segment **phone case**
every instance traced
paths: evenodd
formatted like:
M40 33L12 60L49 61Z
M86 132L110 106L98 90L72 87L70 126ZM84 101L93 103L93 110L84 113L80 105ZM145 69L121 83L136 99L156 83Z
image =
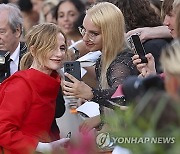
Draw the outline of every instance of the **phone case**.
M144 48L142 44L138 35L136 34L133 35L132 34L129 40L130 44L131 44L131 48L134 50L135 54L138 54L141 60L141 63L147 63L147 58L145 57L146 53Z
M64 65L64 72L66 72L70 74L76 78L76 79L81 80L81 71L80 62L78 61L68 61L70 62L65 62ZM70 79L65 76L65 80L71 82L72 82Z

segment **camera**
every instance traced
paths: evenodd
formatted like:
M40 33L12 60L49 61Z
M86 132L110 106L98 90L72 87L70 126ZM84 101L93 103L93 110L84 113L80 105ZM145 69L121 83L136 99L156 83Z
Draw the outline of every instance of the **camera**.
M10 61L10 52L2 50L0 50L0 83L8 77L10 76L10 67L9 69Z
M124 82L122 86L122 91L124 95L126 100L129 101L134 100L137 96L141 96L145 94L148 90L153 89L158 90L162 90L166 89L164 87L164 81L160 76L156 75L151 75L153 76L149 76L145 78L139 78L136 76L131 76L127 78Z
M76 79L81 80L81 71L80 62L78 61L68 61L70 62L65 62L64 65L64 72L66 72L70 74L76 78ZM65 76L65 80L71 82L72 82L70 79Z
M111 101L115 102L120 105L123 106L125 106L131 102L137 99L138 98L142 97L146 92L150 90L161 91L165 91L164 82L163 78L157 75L152 75L145 78L140 78L136 76L131 76L126 79L123 83L124 84L119 85L117 89L113 95L112 94Z

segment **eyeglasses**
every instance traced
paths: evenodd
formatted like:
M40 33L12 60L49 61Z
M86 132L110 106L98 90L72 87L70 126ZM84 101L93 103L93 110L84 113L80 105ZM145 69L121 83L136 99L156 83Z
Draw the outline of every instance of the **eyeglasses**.
M79 26L81 27L78 27L80 34L84 37L86 33L87 35L89 39L89 40L93 42L95 39L99 34L99 33L93 31L89 32L86 32L86 30L83 26Z

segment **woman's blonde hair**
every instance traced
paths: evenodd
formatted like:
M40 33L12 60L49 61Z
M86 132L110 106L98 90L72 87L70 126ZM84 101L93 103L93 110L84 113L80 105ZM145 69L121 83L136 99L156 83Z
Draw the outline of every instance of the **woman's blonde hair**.
M180 37L180 0L174 0L173 7L174 10L176 14L176 33L177 37Z
M180 0L174 0L173 5L173 10L176 11L177 11L179 6L180 6Z
M57 37L58 33L62 33L65 38L65 43L67 44L66 38L64 34L60 28L56 25L52 23L42 23L44 24L39 24L32 27L27 34L25 38L26 38L26 42L28 51L27 52L23 57L21 60L20 68L22 69L26 69L30 67L32 63L34 58L38 61L40 65L44 66L45 62L46 63L45 59L46 59L47 54L53 50L57 47Z
M123 51L125 43L125 27L124 18L122 13L120 9L113 4L108 2L101 2L103 3L98 3L93 6L89 9L87 10L87 14L95 25L100 28L102 37L102 52L101 63L102 67L101 71L100 84L103 89L107 88L108 87L106 73L109 66L119 53Z
M180 62L180 39L177 39L175 40L169 45L165 47L162 51L161 57L160 60L163 68L165 72L166 72L173 75L180 75L180 66L179 68Z
M180 38L180 4L178 8L179 8L179 10L177 10L176 15L176 35L179 39Z

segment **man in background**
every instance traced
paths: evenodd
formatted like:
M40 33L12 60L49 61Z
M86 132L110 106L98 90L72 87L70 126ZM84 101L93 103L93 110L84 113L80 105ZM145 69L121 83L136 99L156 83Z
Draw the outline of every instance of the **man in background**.
M23 27L22 29L23 19L20 11L16 5L10 4L0 4L0 50L7 51L11 52L10 53L10 59L11 59L8 65L10 65L9 70L6 70L10 73L9 74L6 78L10 75L14 74L19 68L19 63L22 56L26 51L26 47L25 43L19 41L22 33Z

